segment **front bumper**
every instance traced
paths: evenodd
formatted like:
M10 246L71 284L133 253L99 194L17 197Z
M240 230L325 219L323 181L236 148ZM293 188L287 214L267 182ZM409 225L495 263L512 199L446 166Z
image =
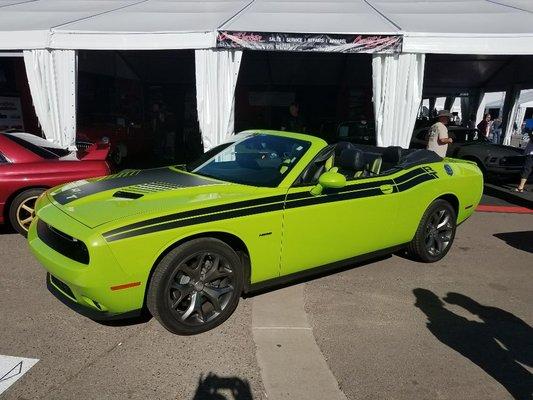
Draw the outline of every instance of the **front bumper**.
M39 216L33 221L28 233L28 239L30 250L47 271L47 285L51 292L65 304L81 314L96 320L114 319L128 317L138 314L143 307L145 286L145 282L141 282L122 268L118 263L103 238L90 229L66 215L54 206L49 206L39 212ZM90 255L90 260L88 264L78 262L46 244L38 235L37 226L40 220L50 223L53 221L53 227L84 242ZM132 282L136 282L136 286L116 289Z
M60 301L74 311L86 317L96 321L104 321L133 318L138 317L142 314L142 310L140 309L122 313L113 313L94 309L83 305L79 303L69 295L64 292L64 286L62 290L60 289L61 285L58 285L58 279L49 274L48 272L46 277L48 290Z

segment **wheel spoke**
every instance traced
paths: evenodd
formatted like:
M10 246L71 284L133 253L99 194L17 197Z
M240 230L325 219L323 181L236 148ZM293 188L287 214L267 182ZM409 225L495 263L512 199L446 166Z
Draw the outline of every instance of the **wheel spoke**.
M187 309L181 316L181 318L183 321L190 317L192 313L196 310L197 306L197 302L199 302L200 301L198 292L194 292L191 296L191 301L188 308Z
M31 216L25 219L20 221L21 224L24 225L25 225L29 223L33 220L33 216Z
M203 253L199 256L198 261L196 268L199 272L204 265L206 260L206 258L208 255L208 253Z
M440 218L441 223L440 221L439 223L436 227L437 230L439 230L446 226L449 223L450 217L448 213L447 212L444 216L444 218Z
M443 241L439 240L441 239L437 237L435 238L436 248L436 249L438 253L442 252L443 248L444 250L444 245Z
M427 243L427 247L430 252L433 252L435 249L435 239L432 235L431 237L430 235L429 240Z
M218 293L212 288L204 287L203 292L205 295L207 299L212 305L214 309L217 313L221 311L221 307Z
M200 268L196 267L191 267L185 264L184 263L181 267L181 269L190 279L194 280L198 280L200 276Z
M232 275L232 271L226 268L227 267L222 267L222 269L219 268L219 260L217 259L216 261L210 269L205 276L204 281L207 283L214 281L221 278L227 277Z
M175 299L172 304L170 308L176 309L181 302L189 295L193 292L193 288L188 286L182 286L176 289L180 294L179 298Z
M33 213L34 211L34 209L30 207L26 204L22 204L21 207L23 209L30 213Z

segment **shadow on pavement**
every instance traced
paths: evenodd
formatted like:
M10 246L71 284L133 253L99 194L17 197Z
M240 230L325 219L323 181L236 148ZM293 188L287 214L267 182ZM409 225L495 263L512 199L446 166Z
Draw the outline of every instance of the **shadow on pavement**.
M14 229L12 229L10 225L6 224L0 224L0 236L10 234L14 234L16 233Z
M529 193L518 194L511 191L510 187L516 187L516 185L507 187L497 186L490 184L485 184L484 187L483 194L487 196L493 197L504 201L513 205L519 206L527 208L533 208L533 194Z
M415 304L428 318L427 327L437 339L470 360L506 388L509 393L516 399L523 400L530 400L533 392L533 375L525 368L521 364L533 367L533 329L525 322L511 313L495 307L485 306L464 295L456 293L448 293L443 300L447 302L461 307L480 318L483 322L471 321L446 309L445 304L437 295L426 289L418 288L413 290L416 300Z
M499 238L504 241L509 245L517 249L531 253L533 253L533 231L521 231L517 232L497 233L492 236Z
M137 325L147 323L152 319L152 315L148 312L143 310L142 314L140 316L121 319L94 321L102 325L114 327L120 327Z
M213 373L209 373L206 377L200 376L198 386L194 396L192 400L253 400L250 386L247 380L245 380L235 377L220 377Z

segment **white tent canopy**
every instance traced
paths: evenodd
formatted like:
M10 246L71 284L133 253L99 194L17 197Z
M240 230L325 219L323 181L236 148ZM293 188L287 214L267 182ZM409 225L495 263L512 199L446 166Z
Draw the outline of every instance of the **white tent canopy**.
M248 3L244 0L191 1L173 0L47 0L22 1L7 0L0 0L0 50L43 48L66 49L137 50L210 48L216 46L216 31L218 27L237 13Z
M123 50L201 48L216 47L216 31L227 30L238 31L349 34L399 34L403 36L403 52L412 53L494 54L533 54L533 2L529 0L422 0L291 0L283 1L261 0L76 0L0 0L0 50L52 48L61 49L119 49Z

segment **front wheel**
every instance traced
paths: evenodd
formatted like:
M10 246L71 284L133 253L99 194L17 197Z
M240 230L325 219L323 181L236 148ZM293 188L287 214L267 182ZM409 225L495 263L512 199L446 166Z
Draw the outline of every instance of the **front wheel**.
M35 204L38 198L45 190L41 188L32 188L24 191L18 194L13 200L9 209L9 217L11 225L17 232L26 237L27 235L29 227L35 216Z
M244 275L239 257L228 245L218 239L210 238L202 238L192 240L181 245L167 254L157 266L150 281L147 294L147 306L152 315L169 331L176 334L189 335L197 334L212 329L226 320L233 312L238 304L243 287Z
M408 245L407 252L411 257L421 261L429 263L438 261L446 255L452 244L455 236L456 228L456 212L449 202L442 199L436 199L428 208L424 214L412 242Z

